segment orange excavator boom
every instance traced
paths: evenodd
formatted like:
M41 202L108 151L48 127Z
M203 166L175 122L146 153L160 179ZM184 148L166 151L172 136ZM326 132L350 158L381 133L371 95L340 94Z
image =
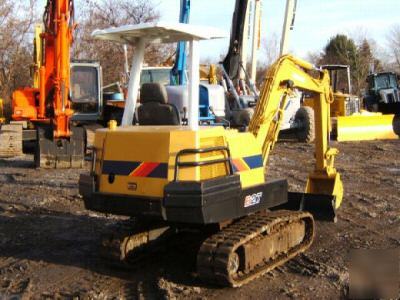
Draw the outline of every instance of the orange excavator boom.
M45 27L42 36L44 43L44 59L45 63L42 67L41 73L44 80L40 80L40 90L45 92L40 94L39 109L38 118L46 118L46 102L50 100L52 102L53 118L53 122L54 138L62 138L70 136L69 120L73 112L69 101L70 79L70 51L73 41L73 33L75 25L73 19L73 0L48 0L43 19Z

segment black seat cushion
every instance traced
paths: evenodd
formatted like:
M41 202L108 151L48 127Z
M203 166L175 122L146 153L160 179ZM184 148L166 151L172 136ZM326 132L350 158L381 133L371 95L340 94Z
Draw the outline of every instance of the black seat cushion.
M174 105L170 104L161 104L157 102L149 102L142 105L138 108L138 113L139 125L179 125L180 123L179 113L177 109Z
M180 119L179 112L174 104L169 104L166 90L165 86L158 83L146 83L142 85L140 93L140 100L141 104L138 108L138 113L139 125L180 125Z
M163 104L164 104L168 103L168 99L167 92L165 86L159 83L144 83L141 88L140 91L140 102L143 104L150 102L157 102Z

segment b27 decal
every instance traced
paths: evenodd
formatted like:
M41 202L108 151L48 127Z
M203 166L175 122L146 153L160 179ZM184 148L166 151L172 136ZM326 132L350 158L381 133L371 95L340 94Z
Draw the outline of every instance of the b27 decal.
M244 202L244 206L245 208L253 206L258 204L262 201L261 200L263 193L261 192L246 196Z

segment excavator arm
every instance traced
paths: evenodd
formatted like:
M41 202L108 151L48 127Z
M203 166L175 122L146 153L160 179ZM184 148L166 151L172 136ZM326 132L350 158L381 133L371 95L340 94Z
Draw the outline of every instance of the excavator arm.
M241 61L242 57L241 57L243 49L243 36L246 29L245 26L249 1L250 0L236 0L234 13L232 21L231 35L230 40L229 49L228 53L223 62L223 66L225 70L229 76L232 80L236 80L240 78L241 65L242 63Z
M260 98L249 126L249 131L253 133L257 141L262 148L262 152L264 167L267 163L270 152L273 148L277 140L286 105L291 101L291 95L297 90L310 94L314 104L315 140L315 153L316 163L314 171L309 176L306 189L306 193L317 195L333 195L335 198L335 208L339 207L342 200L343 193L343 189L339 174L334 167L334 159L336 154L338 154L338 150L329 146L330 134L330 104L333 100L333 96L330 85L330 80L328 71L315 68L312 64L289 55L284 55L278 61L271 66L266 75L264 85L261 92Z
M47 103L51 102L53 113L52 124L53 122L53 134L54 138L68 138L71 134L69 126L69 122L73 112L69 101L70 83L70 50L73 41L74 21L74 9L73 0L48 0L43 18L44 28L44 33L41 35L45 42L45 65L41 67L40 94L39 118L46 118L45 108Z

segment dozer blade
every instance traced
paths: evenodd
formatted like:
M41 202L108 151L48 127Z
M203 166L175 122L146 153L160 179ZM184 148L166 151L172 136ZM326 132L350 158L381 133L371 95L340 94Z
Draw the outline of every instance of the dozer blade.
M343 142L344 141L360 141L375 140L394 139L398 139L400 135L400 121L398 116L392 115L383 115L379 113L371 113L371 114L340 117L337 118L337 141Z
M8 158L23 155L22 140L22 124L10 124L8 125L0 125L0 158Z

